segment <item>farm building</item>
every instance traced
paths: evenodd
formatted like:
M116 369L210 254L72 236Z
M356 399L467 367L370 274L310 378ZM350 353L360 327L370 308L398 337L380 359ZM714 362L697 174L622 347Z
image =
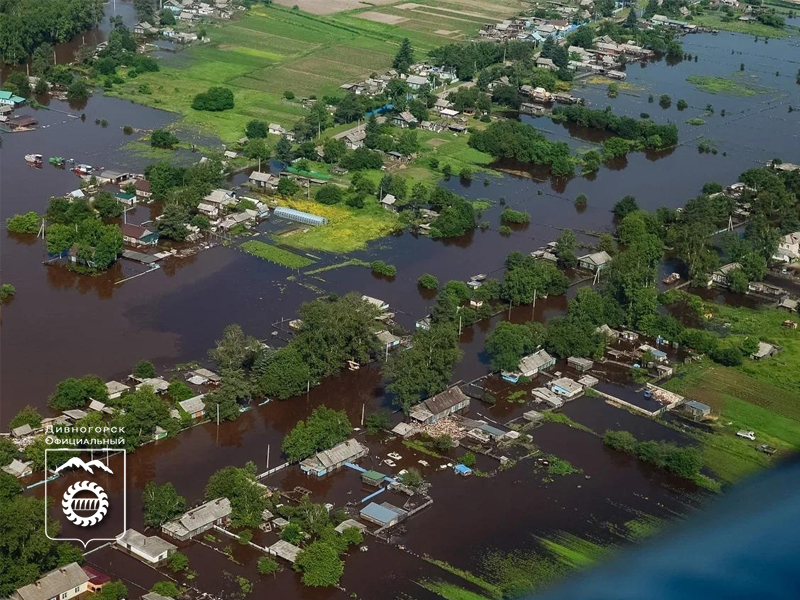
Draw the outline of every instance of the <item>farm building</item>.
M382 527L386 527L394 525L404 520L408 514L405 510L385 502L381 504L371 502L360 511L360 516L365 520L376 524Z
M593 361L585 358L579 357L569 357L567 360L568 365L574 369L579 372L583 372L588 370L593 367Z
M367 449L354 439L352 438L337 445L330 449L319 452L313 456L305 459L300 464L300 470L307 474L321 477L343 466L346 462L350 462L367 455Z
M548 369L555 365L556 360L544 350L540 350L522 358L519 363L517 372L503 372L501 377L505 380L516 384L522 376L531 378Z
M552 392L561 396L567 399L573 399L580 395L583 391L582 386L572 379L567 377L561 377L549 383Z
M228 521L232 510L228 498L219 498L208 502L188 511L181 516L172 521L165 523L162 527L163 532L180 541L188 540L210 529L215 525L220 525Z
M112 170L103 170L96 177L99 183L104 184L118 184L123 181L127 180L131 176L127 173L114 171Z
M414 406L411 411L410 416L413 420L427 424L433 424L446 417L451 415L468 409L470 404L470 398L464 394L457 384L447 390Z
M152 565L160 565L173 553L177 550L176 546L168 542L157 536L147 536L133 529L129 529L116 539L116 546L146 563Z
M51 600L55 598L59 600L67 600L88 592L88 585L90 578L86 573L77 563L73 562L48 573L33 583L21 587L10 595L10 600Z
M688 400L682 406L682 410L685 412L695 420L704 418L711 414L711 410L710 406L700 402L692 400Z
M578 264L580 268L589 270L593 272L599 271L606 267L611 262L611 255L604 251L594 253L585 255L578 258Z
M274 216L309 225L318 226L328 224L328 218L301 211L285 207L276 207L273 212Z

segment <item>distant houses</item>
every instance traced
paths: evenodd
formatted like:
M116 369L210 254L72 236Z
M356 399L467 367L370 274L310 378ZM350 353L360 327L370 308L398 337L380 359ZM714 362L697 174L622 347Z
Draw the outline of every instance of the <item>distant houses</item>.
M324 450L310 457L303 460L300 464L300 470L308 475L312 475L318 477L322 477L342 467L345 463L354 461L364 456L368 453L368 449L353 438L339 444L328 450Z
M168 535L180 541L185 541L207 531L216 525L222 525L228 522L232 511L230 501L226 498L219 498L207 502L187 512L174 520L162 525L162 531Z

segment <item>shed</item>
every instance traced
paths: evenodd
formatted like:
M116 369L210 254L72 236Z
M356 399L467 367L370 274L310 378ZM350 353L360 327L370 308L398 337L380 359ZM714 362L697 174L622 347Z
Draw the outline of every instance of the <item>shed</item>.
M520 359L517 372L503 372L502 376L504 380L514 383L518 382L521 376L531 378L548 369L555 365L556 360L544 350L540 350Z
M408 516L408 512L403 509L390 504L386 502L379 504L372 502L359 511L361 518L378 525L382 527L386 527L394 525L402 521Z
M293 564L301 550L300 548L284 540L280 540L268 548L270 554L284 559Z
M585 388L592 388L599 383L599 379L590 375L586 374L579 379L578 382L580 384Z
M100 591L104 585L110 582L111 578L106 574L88 565L82 565L82 568L89 578L88 587L88 591L96 593Z
M394 206L397 200L395 196L391 194L386 194L381 200L381 204L385 209L390 210L394 210Z
M379 486L384 480L386 476L384 474L374 470L369 470L362 473L361 478L363 482L369 485L375 486Z
M32 461L21 461L17 459L13 459L10 463L2 467L2 471L17 478L25 477L33 473Z
M326 225L328 222L328 218L301 211L286 207L276 207L273 212L274 216L310 225L317 226Z
M585 358L579 357L569 357L567 360L568 365L578 371L581 372L587 371L593 367L593 361Z
M120 548L131 554L146 563L153 565L159 565L178 549L176 546L157 536L147 536L133 529L129 529L116 539L115 544Z
M416 433L417 429L412 425L408 423L401 422L392 429L392 433L394 433L404 438L409 437Z
M170 384L164 379L160 377L154 378L147 378L143 380L134 387L138 390L143 387L148 386L152 388L155 393L160 394L166 392Z
M543 420L544 416L543 414L535 410L531 410L523 413L523 418L527 421L535 423L539 422Z
M711 413L711 407L705 404L694 400L688 400L682 405L684 412L688 413L695 420L709 416Z
M390 332L385 330L378 333L377 336L378 340L382 343L384 347L394 348L400 344L401 339Z
M583 387L578 383L572 379L567 377L561 377L549 383L552 392L568 399L573 399L580 395L583 391Z
M362 532L367 530L367 527L363 524L353 519L347 519L335 527L335 532L342 534L346 529L355 528Z
M205 409L205 405L204 400L205 394L201 394L178 403L181 409L190 415L194 419L200 418L203 416Z
M34 430L28 423L22 425L12 429L11 432L12 436L16 438L24 437L24 436L32 434Z
M118 381L112 380L105 383L106 389L107 390L109 399L114 399L119 398L122 394L130 389L130 387Z
M66 410L62 413L74 421L78 421L86 417L88 414L87 412L80 409L73 409L69 410Z
M761 360L777 354L779 351L778 347L768 343L759 341L757 351L750 355L752 359L757 360Z

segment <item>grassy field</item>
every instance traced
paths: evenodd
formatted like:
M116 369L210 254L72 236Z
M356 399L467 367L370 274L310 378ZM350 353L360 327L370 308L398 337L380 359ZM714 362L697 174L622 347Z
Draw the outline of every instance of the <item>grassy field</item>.
M721 481L731 483L760 468L768 466L774 459L755 450L756 445L763 443L776 447L783 453L800 449L800 338L795 331L780 326L789 315L777 310L754 310L706 303L705 309L713 312L714 316L708 327L726 332L726 342L737 343L749 336L780 346L782 350L778 355L757 362L747 358L739 367L725 367L706 360L681 367L679 375L666 383L664 387L711 406L713 413L719 417L713 434L698 434L703 452L706 466L713 470ZM756 435L756 443L734 435L739 429L753 430Z
M706 14L698 16L693 16L692 23L703 27L762 37L777 38L790 37L788 36L797 35L797 30L788 28L780 29L763 24L759 22L748 22L736 20L725 22L719 13L707 12Z
M741 97L748 97L760 94L767 93L768 89L757 84L753 81L748 81L748 76L743 73L736 73L729 77L724 77L693 75L687 78L687 81L699 89L708 93Z
M376 199L369 199L363 209L356 209L343 205L324 205L311 200L287 198L281 198L278 204L326 217L330 221L327 225L299 230L276 236L276 240L283 244L306 250L317 250L341 254L363 249L369 241L380 238L400 227L400 220L397 215L381 208Z
M298 269L311 265L315 262L308 258L266 243L255 240L251 240L241 244L240 248L246 252L259 258L291 268Z
M521 8L515 0L500 0L497 7L481 7L481 3L470 0L447 2L431 0L417 4L419 8L401 9L394 6L370 7L371 12L401 13L407 19L395 25L362 18L363 9L327 16L314 15L276 6L257 6L231 21L217 22L206 27L211 43L195 45L163 60L161 71L154 73L145 73L116 86L107 93L147 105L181 113L187 124L231 142L243 137L245 124L253 118L290 127L306 114L299 98L341 93L340 84L362 80L371 74L389 69L402 40L407 37L411 40L417 58L422 58L430 49L476 33L482 23L518 12ZM225 85L234 91L235 106L232 110L217 112L194 111L190 106L194 96L214 85ZM283 97L285 91L292 91L297 98L291 102Z

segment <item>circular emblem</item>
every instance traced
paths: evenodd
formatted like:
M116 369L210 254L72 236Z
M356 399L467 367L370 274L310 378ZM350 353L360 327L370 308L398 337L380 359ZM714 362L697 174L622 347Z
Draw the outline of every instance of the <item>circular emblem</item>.
M98 523L105 517L109 505L108 496L102 487L94 482L80 481L69 487L63 496L62 504L63 512L72 523L84 527L92 526ZM87 496L75 497L82 492L87 492Z

